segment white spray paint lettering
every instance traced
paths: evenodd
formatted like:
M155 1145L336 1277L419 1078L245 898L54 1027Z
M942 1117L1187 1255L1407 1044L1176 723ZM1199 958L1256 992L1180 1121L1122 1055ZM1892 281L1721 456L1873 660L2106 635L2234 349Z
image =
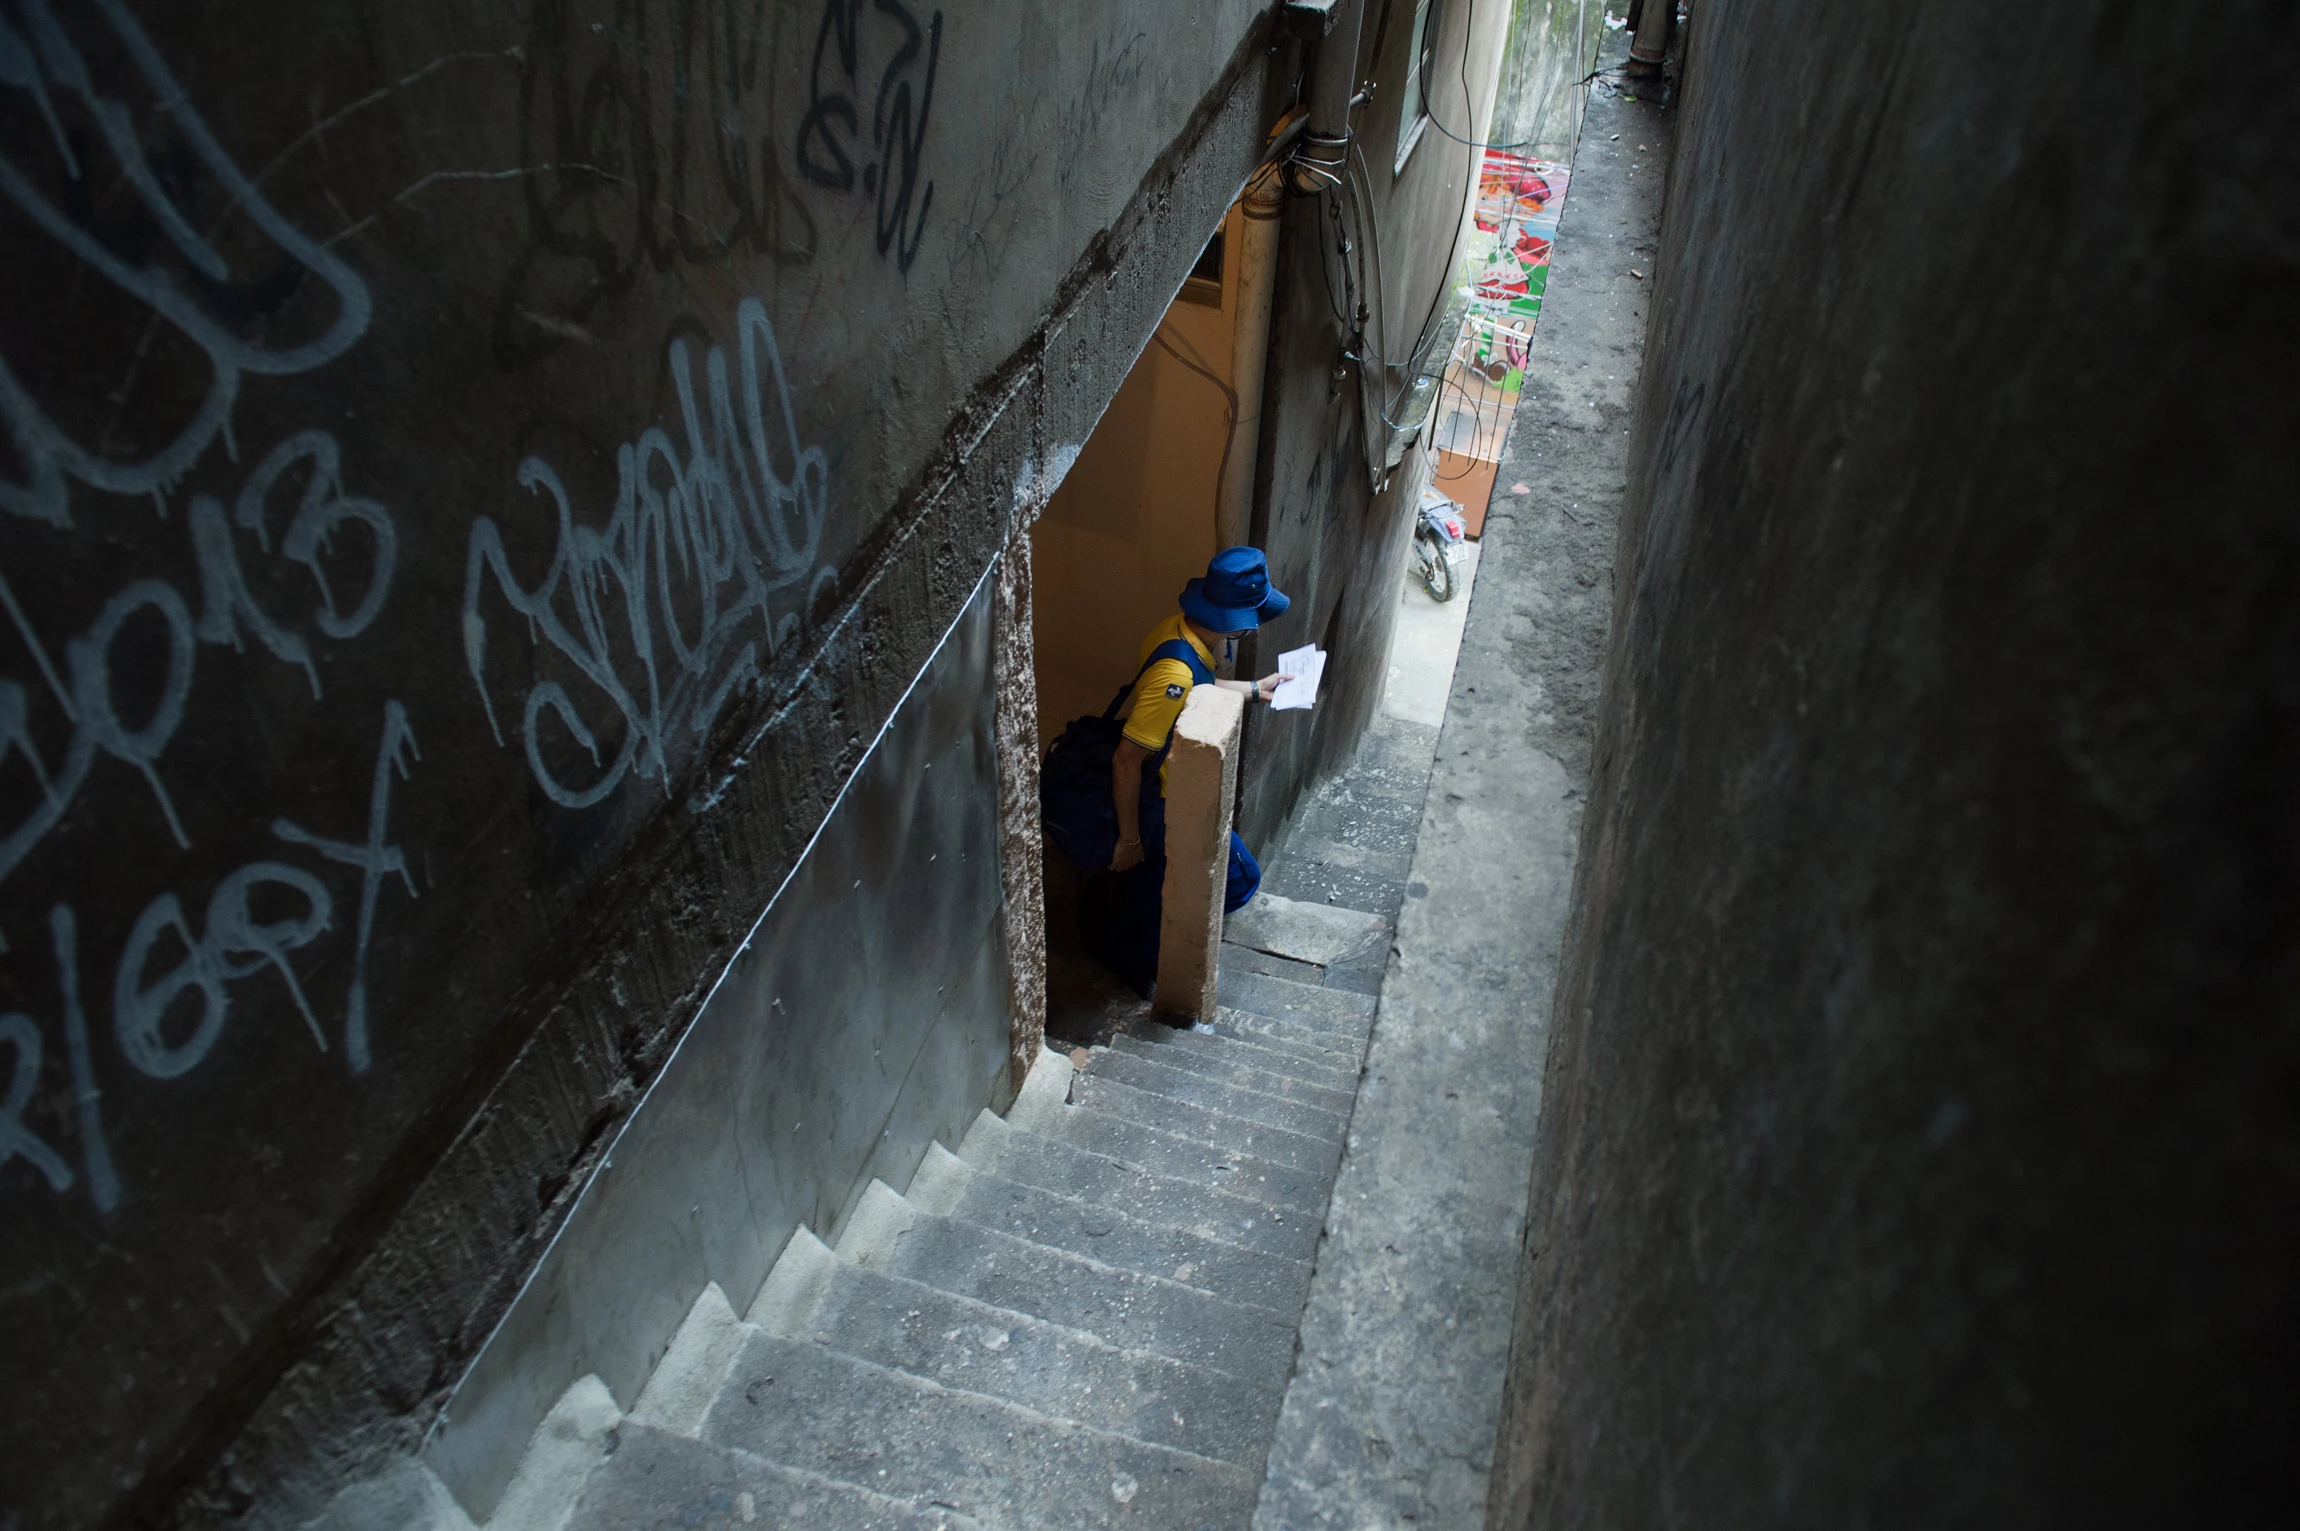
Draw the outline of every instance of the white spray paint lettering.
M79 263L146 308L206 357L210 377L195 407L148 453L119 455L66 429L28 390L8 355L0 351L0 416L23 476L0 476L0 511L56 528L71 528L73 489L149 499L164 519L171 494L216 441L237 462L233 418L242 379L307 373L347 353L370 325L372 299L360 275L276 211L223 150L122 0L91 0L73 23L106 25L150 96L141 109L100 85L49 0L21 0L0 18L0 92L17 92L45 124L64 178L88 186L111 180L132 190L152 226L202 284L230 284L235 275L215 241L196 227L181 167L158 175L145 146L168 141L221 190L223 212L241 218L299 269L335 311L313 339L278 347L239 332L161 262L120 256L11 159L0 154L0 194ZM31 690L0 676L0 767L19 759L38 792L13 825L0 827L1 884L67 816L101 759L119 760L140 775L176 845L189 848L194 836L160 766L190 709L199 645L257 646L302 671L316 700L322 693L316 641L354 639L376 621L394 579L398 533L386 507L345 491L339 445L329 432L309 428L282 439L250 472L231 503L198 493L184 516L197 581L198 611L164 578L130 579L56 659L3 575L0 601L70 732L59 753L42 751ZM173 890L151 899L135 922L113 966L112 1037L127 1065L156 1080L197 1069L227 1032L235 985L272 973L317 1050L331 1052L330 1034L289 957L336 927L334 896L320 876L283 860L263 858L230 872L211 890L196 922ZM24 1121L49 1051L41 1021L19 1011L0 1016L0 1054L9 1060L0 1100L0 1164L20 1157L59 1195L80 1183L101 1212L118 1207L123 1188L112 1158L82 989L78 916L68 902L48 911L79 1166ZM363 840L330 839L280 817L272 835L360 873L360 900L341 1026L342 1057L354 1073L372 1064L366 968L382 889L392 876L416 895L403 848L389 841L391 782L421 756L403 704L386 701ZM290 618L259 603L241 540L312 581L308 611ZM124 716L115 675L159 675L136 716ZM56 107L73 100L96 132L68 135ZM350 530L365 548L347 580L335 545ZM274 497L299 480L302 486L275 537ZM108 152L110 168L83 162Z
M553 561L531 588L516 575L496 521L481 516L471 531L463 616L466 660L498 742L506 742L486 680L488 587L525 620L534 639L562 656L616 716L594 728L563 684L539 676L526 693L520 728L530 769L546 796L562 807L584 809L605 800L634 768L668 783L679 729L691 740L705 734L728 700L797 630L798 612L776 601L803 584L809 607L836 575L817 563L827 504L827 459L821 448L801 445L779 346L763 304L747 298L737 311L738 378L730 378L726 349L714 344L706 357L707 404L698 398L687 342L671 342L668 367L679 399L683 444L657 426L619 448L616 508L602 527L580 524L558 473L542 457L528 457L517 473L521 487L546 498L557 521ZM548 714L596 767L589 781L569 781L546 758L540 723ZM613 760L601 762L599 739L620 725ZM694 616L681 616L677 585L693 591ZM638 686L627 683L622 664L637 671Z
M365 283L345 262L296 228L263 198L220 146L122 0L88 0L112 30L184 145L227 194L231 207L335 294L336 314L323 333L301 344L273 349L235 333L159 265L130 263L63 211L5 156L0 156L0 191L33 222L94 271L145 304L205 354L211 367L210 385L200 404L168 443L138 460L119 461L74 438L38 404L0 353L0 411L28 474L21 484L0 478L0 508L57 526L70 524L67 477L112 494L165 496L220 434L230 450L230 419L242 376L290 376L311 370L349 350L370 323L371 299ZM186 264L213 282L230 281L230 267L168 191L148 160L135 115L127 103L103 93L46 0L18 0L24 32L0 20L0 86L31 94L68 174L84 183L93 167L81 165L55 112L53 95L75 96L97 126L116 166Z

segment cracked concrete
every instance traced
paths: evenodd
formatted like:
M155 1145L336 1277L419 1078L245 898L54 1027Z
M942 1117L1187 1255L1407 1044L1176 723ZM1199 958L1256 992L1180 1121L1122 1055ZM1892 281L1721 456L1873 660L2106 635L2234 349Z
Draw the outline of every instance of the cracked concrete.
M1611 609L1614 533L1624 488L1625 426L1644 333L1644 278L1657 228L1667 120L1650 102L1626 100L1601 85L1590 103L1520 410L1505 455L1365 1072L1304 1318L1296 1362L1254 1523L1256 1531L1482 1526L1512 1323L1529 1165Z

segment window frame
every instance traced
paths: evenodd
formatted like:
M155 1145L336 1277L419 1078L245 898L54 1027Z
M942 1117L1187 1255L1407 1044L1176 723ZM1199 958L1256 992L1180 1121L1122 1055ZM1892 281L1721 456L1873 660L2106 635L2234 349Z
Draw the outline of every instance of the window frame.
M1415 0L1414 18L1409 39L1409 64L1404 83L1397 145L1393 161L1393 178L1401 174L1426 131L1431 117L1426 65L1434 64L1438 45L1438 34L1445 18L1444 0Z

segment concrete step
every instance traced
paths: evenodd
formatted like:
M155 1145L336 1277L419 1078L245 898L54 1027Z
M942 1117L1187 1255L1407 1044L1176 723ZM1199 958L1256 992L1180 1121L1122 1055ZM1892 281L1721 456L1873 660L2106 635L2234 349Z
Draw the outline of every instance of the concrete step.
M1179 1172L1171 1173L1031 1133L1014 1131L996 1160L981 1160L966 1152L976 1136L971 1132L961 1151L982 1170L1150 1221L1167 1221L1205 1237L1305 1260L1314 1256L1318 1222L1330 1190L1325 1182L1188 1144L1190 1155L1172 1154Z
M1322 1211L1338 1154L1338 1145L1154 1097L1118 1084L1080 1076L1067 1053L1048 1048L1033 1065L1006 1117L1006 1125L1162 1174L1224 1186L1285 1206ZM1107 1109L1093 1110L1084 1103L1091 1094L1102 1101Z
M1064 1531L1085 1527L1138 1531L1145 1526L1235 1528L1250 1524L1261 1473L1229 1463L1099 1430L847 1356L821 1345L754 1333L745 1345L701 1429L704 1441L754 1453L778 1464L862 1485L881 1494L944 1505L989 1525Z
M968 1169L963 1180L927 1201L915 1180L909 1198L929 1210L1115 1266L1156 1274L1293 1318L1307 1294L1317 1233L1306 1217L1278 1223L1257 1215L1261 1204L1082 1156L1118 1171L1082 1188L1095 1192L1089 1200L995 1173ZM1240 1221L1258 1216L1255 1228L1236 1238Z
M1237 1065L1298 1080L1347 1096L1354 1102L1357 1074L1330 1059L1281 1050L1237 1035L1181 1029L1154 1023L1139 1032L1121 1032L1112 1039L1111 1048L1187 1068L1202 1062L1205 1068L1218 1071Z
M799 1329L783 1338L817 1343L851 1357L1101 1430L1251 1468L1257 1466L1280 1405L1291 1345L1273 1378L1266 1362L1253 1380L1113 1343L1107 1338L841 1260ZM1259 1353L1241 1359L1264 1362Z
M1344 1125L1355 1101L1355 1092L1256 1067L1252 1061L1239 1054L1185 1053L1171 1047L1163 1057L1140 1046L1129 1048L1114 1045L1108 1049L1097 1049L1088 1071L1146 1089L1167 1091L1185 1076L1235 1092L1307 1107ZM1237 1105L1222 1105L1211 1099L1200 1102L1241 1115L1252 1115ZM1254 1116L1272 1125L1287 1125L1281 1118Z
M839 1252L865 1268L930 1285L949 1293L1088 1334L1125 1350L1144 1352L1274 1389L1283 1387L1291 1367L1297 1312L1280 1313L1156 1275L1122 1268L962 1220L928 1214L906 1204L908 1223L875 1245L850 1252L844 1239ZM1226 1452L1170 1440L1207 1456L1227 1456Z
M627 1421L615 1430L616 1450L587 1478L565 1531L652 1531L656 1528L738 1528L756 1524L771 1527L799 1524L865 1531L979 1531L981 1523L955 1511L925 1502L893 1498L841 1481L771 1463L756 1455Z
M1299 1178L1315 1182L1322 1194L1339 1162L1341 1131L1317 1135L1268 1125L1087 1073L1080 1073L1070 1088L1073 1105L1068 1116L1057 1120L1048 1134L1156 1168L1130 1143L1124 1154L1101 1146L1119 1123L1151 1129L1194 1148L1202 1143L1290 1170Z
M1213 1035L1235 1038L1273 1049L1286 1049L1354 1071L1361 1070L1367 1044L1364 1037L1349 1037L1225 1006L1218 1008L1213 1024Z
M1108 1114L1080 1113L1089 1119L1075 1128L1064 1126L1055 1134L1027 1134L998 1167L1000 1173L1088 1198L1081 1183L1068 1177L1069 1163L1051 1181L1038 1166L1052 1149L1067 1149L1111 1162L1112 1167L1226 1192L1234 1198L1257 1205L1232 1209L1239 1215L1225 1227L1225 1238L1252 1230L1258 1219L1310 1223L1319 1217L1330 1190L1330 1174L1306 1172L1207 1143L1197 1142Z
M1377 1002L1376 996L1303 984L1265 974L1224 970L1218 974L1218 998L1221 1005L1278 1019L1289 1020L1314 1029L1362 1041L1369 1032Z
M1414 851L1425 806L1427 770L1417 784L1408 773L1392 773L1392 779L1369 776L1360 780L1329 783L1296 809L1288 848L1322 839L1378 856L1410 855ZM1282 872L1289 853L1276 870Z

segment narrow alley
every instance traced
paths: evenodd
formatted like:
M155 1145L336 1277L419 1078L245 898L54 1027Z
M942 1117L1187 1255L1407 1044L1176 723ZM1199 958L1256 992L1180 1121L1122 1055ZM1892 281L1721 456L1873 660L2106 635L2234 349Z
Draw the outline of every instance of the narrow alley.
M0 1531L616 1531L803 1526L918 1531L1547 1531L1720 1525L2206 1527L2267 1522L2288 1498L2300 1336L2300 347L2300 19L2287 1L1221 0L938 8L917 0L474 0L448 11L315 0L0 2L0 1382Z

